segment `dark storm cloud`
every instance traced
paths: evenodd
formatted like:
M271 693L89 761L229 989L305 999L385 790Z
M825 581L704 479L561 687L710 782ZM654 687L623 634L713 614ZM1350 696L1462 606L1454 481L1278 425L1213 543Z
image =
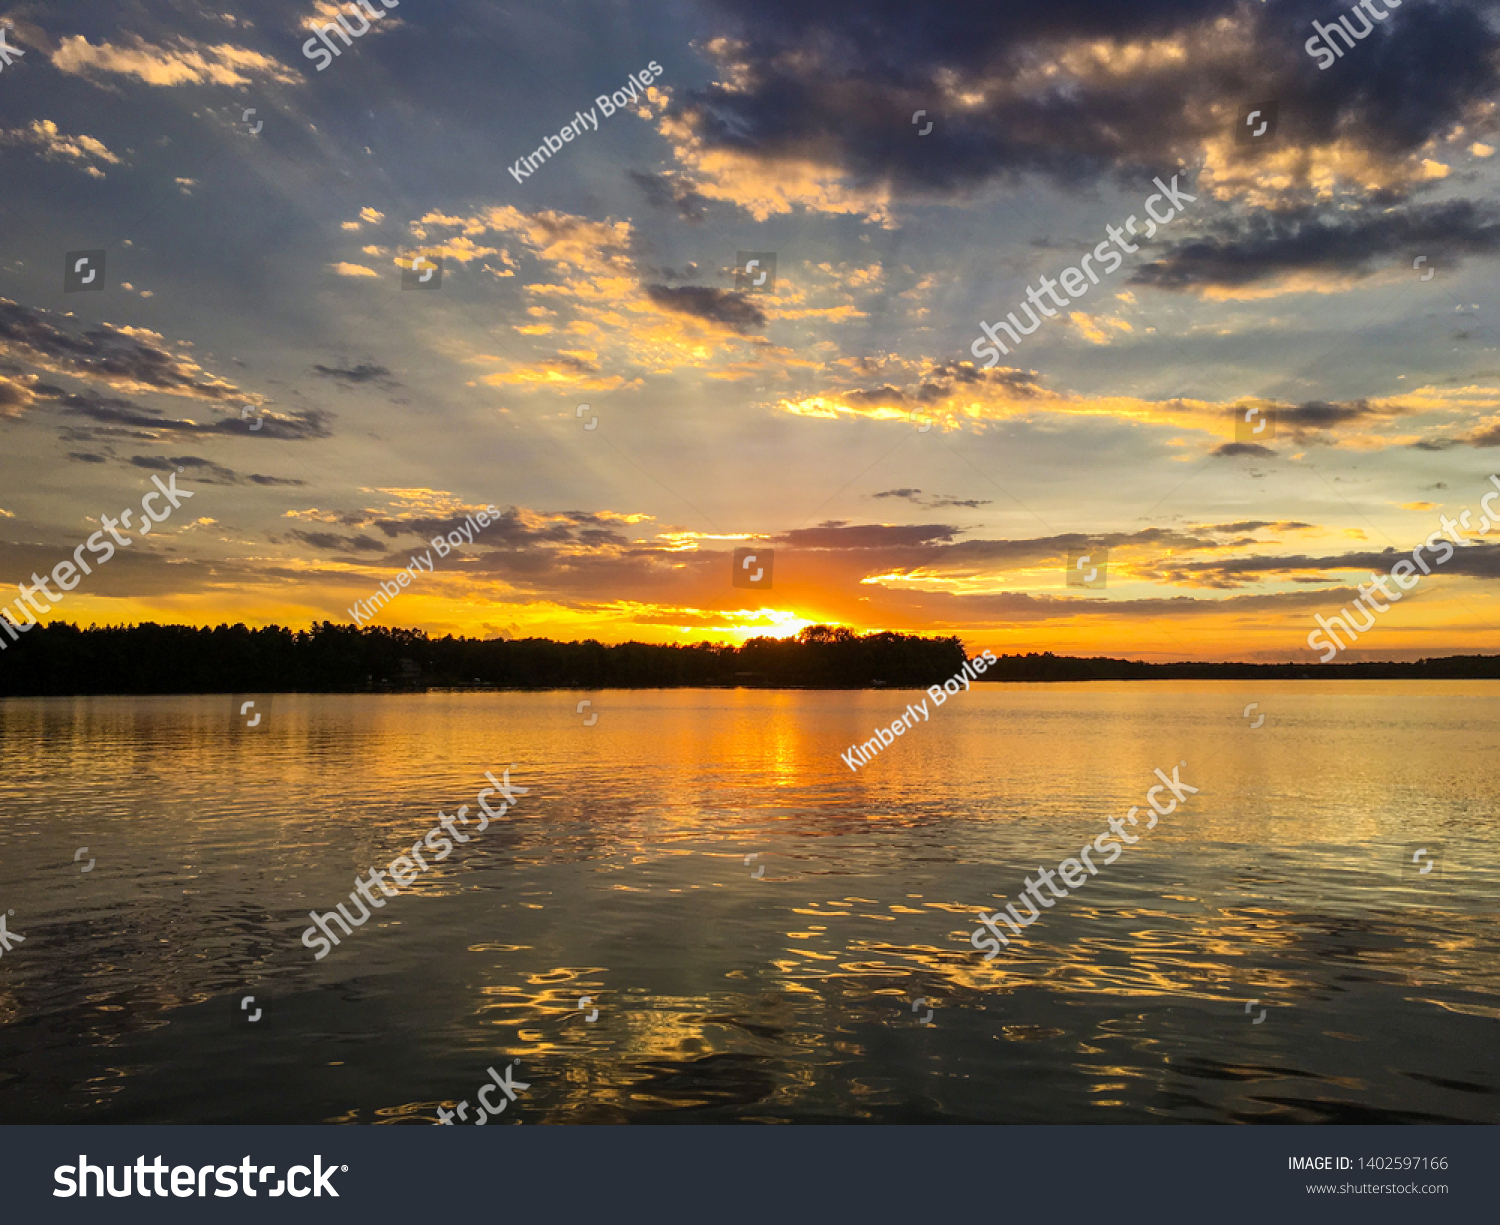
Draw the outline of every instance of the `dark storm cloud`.
M764 327L767 319L751 299L742 294L710 287L686 286L675 288L663 285L648 285L644 287L652 301L662 308L715 323L737 333L744 334L754 329Z
M1168 247L1164 256L1136 270L1130 282L1179 292L1223 287L1236 288L1274 279L1289 272L1323 272L1341 280L1350 275L1362 277L1395 264L1410 268L1416 255L1425 254L1433 265L1457 265L1465 255L1484 255L1500 250L1500 210L1463 199L1393 211L1372 212L1366 215L1330 214L1308 208L1291 213L1259 212L1239 220L1220 224L1215 234Z
M1268 458L1275 457L1277 453L1271 449L1259 444L1232 442L1221 445L1213 450L1212 454L1217 456L1228 457L1248 456L1260 458Z
M1386 159L1403 158L1464 120L1469 106L1497 92L1496 36L1470 3L1405 4L1326 74L1303 51L1312 18L1334 19L1349 7L1343 0L1288 0L1265 7L1236 0L1030 0L932 5L886 0L806 4L798 0L718 0L733 25L716 47L722 83L679 93L674 105L705 145L769 159L806 159L847 172L856 182L959 194L989 179L1036 171L1073 185L1102 172L1168 168L1188 161L1207 139L1224 135L1224 99L1279 99L1284 139L1325 144L1337 137ZM1079 74L1038 75L1035 65L1056 60L1065 44L1078 51L1093 39L1178 40L1186 52ZM1247 42L1215 57L1228 35L1214 24L1227 18L1243 27ZM943 97L962 92L985 98L979 106L944 112ZM927 137L913 140L911 116L924 108L936 125Z

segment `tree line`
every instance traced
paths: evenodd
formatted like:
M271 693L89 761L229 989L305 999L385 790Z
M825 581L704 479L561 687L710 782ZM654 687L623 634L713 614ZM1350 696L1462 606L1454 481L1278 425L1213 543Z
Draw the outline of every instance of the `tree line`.
M1317 679L1500 679L1500 656L1453 656L1405 662L1381 661L1320 664L1280 663L1274 664L1194 662L1156 663L1099 657L1070 657L1044 653L1001 655L983 676L982 681L1043 682L1122 680L1242 679L1247 680Z
M37 626L0 653L0 695L43 695L356 691L483 685L510 688L643 688L735 685L809 688L926 687L954 674L966 658L958 637L931 638L887 632L859 635L845 628L807 627L793 639L754 638L739 646L715 643L663 644L431 637L419 630L320 622L300 632L277 626L253 629L243 624L202 627L148 623L130 626L81 628L61 621Z
M961 639L885 632L858 634L845 627L809 626L793 638L754 638L739 646L719 643L662 644L430 637L420 630L320 622L301 632L275 626L253 629L243 624L202 627L148 623L133 626L80 628L65 621L36 626L0 653L0 696L111 694L380 691L480 685L507 688L642 688L737 686L791 688L925 688L957 673L967 656ZM1455 656L1420 661L1316 664L1166 663L1062 656L1046 653L1000 655L978 682L1055 682L1104 680L1259 679L1500 679L1500 656Z

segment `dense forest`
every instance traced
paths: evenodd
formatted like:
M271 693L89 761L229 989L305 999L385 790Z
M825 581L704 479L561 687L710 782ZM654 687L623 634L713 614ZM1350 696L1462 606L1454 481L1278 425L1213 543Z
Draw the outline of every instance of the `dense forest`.
M807 627L793 639L755 638L738 647L721 644L673 645L431 637L420 631L322 622L306 631L224 625L212 628L154 624L82 629L60 621L34 628L0 652L0 695L141 694L403 690L476 685L510 688L632 688L737 686L796 688L928 687L957 674L967 656L959 637L926 638L887 632L859 635L846 628ZM1500 679L1500 656L1460 656L1406 663L1383 662L1336 664L1154 663L1035 654L1001 656L979 680L1022 682L1207 679Z
M672 645L461 638L430 638L420 631L369 626L361 628L324 621L308 631L221 625L212 629L147 623L130 627L81 628L57 622L32 629L0 653L0 695L118 694L392 690L481 685L512 688L641 688L736 685L809 688L924 687L941 682L960 670L966 657L959 638L929 638L891 633L856 634L847 629L812 626L790 639L756 638L739 647L717 644Z

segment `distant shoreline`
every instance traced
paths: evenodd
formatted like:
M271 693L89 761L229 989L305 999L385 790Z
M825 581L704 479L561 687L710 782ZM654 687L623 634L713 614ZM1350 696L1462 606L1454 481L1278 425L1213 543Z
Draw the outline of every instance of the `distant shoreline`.
M522 692L668 689L923 690L957 673L969 656L958 636L928 638L891 632L856 634L844 628L809 626L792 639L756 638L741 645L562 642L546 639L430 638L421 631L322 623L300 632L279 627L142 625L83 629L57 621L32 628L0 654L0 696L507 691ZM1500 680L1500 655L1461 655L1407 662L1274 663L1148 662L1035 653L999 655L975 684L1177 680Z

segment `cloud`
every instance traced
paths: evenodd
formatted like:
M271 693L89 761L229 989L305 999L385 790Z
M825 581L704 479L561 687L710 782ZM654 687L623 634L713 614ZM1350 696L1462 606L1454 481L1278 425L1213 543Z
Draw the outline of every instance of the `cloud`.
M705 207L709 200L696 191L684 176L668 172L649 174L632 170L627 172L630 179L641 191L651 206L668 211L674 211L681 220L693 223L701 222L706 216Z
M131 457L129 462L136 467L159 471L190 470L194 475L194 479L201 484L276 486L304 486L308 483L304 480L257 475L243 476L231 469L201 457L193 456L166 457L137 455Z
M290 537L318 550L332 552L367 552L384 553L387 547L376 539L366 536L342 536L334 533L310 532L297 529L289 533Z
M746 295L709 287L691 286L673 287L661 285L647 285L646 292L652 301L665 309L721 325L731 331L742 334L765 326L766 316Z
M888 422L931 421L946 433L966 427L976 431L995 421L1040 422L1045 416L1101 418L1223 435L1248 401L1213 402L1176 396L1157 400L1118 394L1090 395L1050 390L1036 371L1000 367L984 370L967 361L923 362L888 356L877 359L843 359L835 364L852 373L888 376L886 381L852 387L835 385L789 394L776 403L782 411L799 416L836 418L847 415ZM1403 419L1441 412L1451 415L1500 410L1500 388L1470 385L1453 389L1419 388L1393 397L1371 397L1339 402L1309 401L1298 404L1255 401L1276 416L1278 433L1293 441L1362 450L1413 446L1432 451L1460 445L1500 445L1500 419L1487 422L1466 439L1419 442L1393 434L1390 427ZM1275 453L1254 443L1218 445L1215 454L1269 456Z
M1466 434L1456 437L1443 437L1419 440L1410 444L1415 449L1432 452L1441 452L1464 446L1476 448L1487 448L1500 446L1500 421L1477 427Z
M360 37L375 35L400 27L404 24L397 15L382 7L375 7L373 0L369 6L382 20L365 20L369 14L360 17L360 9L349 0L314 0L313 13L302 20L306 30L313 31L334 21L340 24L350 23L349 9L353 8L355 16L364 21L368 28ZM342 41L344 36L340 33L339 37Z
M27 385L0 375L0 418L20 418L36 399Z
M83 36L63 37L52 55L52 63L59 70L97 82L98 77L111 74L133 77L150 86L172 87L194 84L244 86L258 81L290 85L299 83L299 78L274 59L252 50L225 43L210 46L184 37L173 38L165 45L150 44L138 35L131 35L121 44L102 43L95 47Z
M711 286L669 286L663 269L648 274L635 260L636 237L629 221L590 218L544 209L530 215L510 206L483 208L466 217L429 213L412 226L413 236L426 244L445 243L448 250L481 236L495 235L510 245L498 253L506 268L495 275L517 274L525 312L534 321L512 325L516 334L533 338L531 355L513 359L478 350L468 360L496 367L478 380L490 387L579 391L610 390L642 383L647 374L700 369L715 378L750 378L769 366L784 370L818 364L808 354L768 344L758 330L801 302L794 293L782 294L776 300L746 299ZM813 312L839 318L851 309L847 304ZM739 351L740 361L724 362L726 348Z
M386 366L370 363L362 363L352 367L331 367L316 363L313 367L314 372L347 387L373 385L388 389L393 389L401 385Z
M966 200L983 186L1041 174L1065 189L1079 189L1104 176L1138 185L1144 174L1199 162L1211 192L1256 203L1307 196L1332 197L1339 185L1367 193L1408 194L1444 171L1432 160L1433 144L1483 122L1497 94L1497 33L1474 6L1462 3L1405 6L1323 78L1300 48L1316 4L1265 6L1234 0L1067 0L1024 0L996 7L954 4L941 13L900 0L806 4L783 0L718 0L733 32L702 44L717 69L713 82L675 91L659 124L685 174L671 190L731 201L758 218L799 207L829 213L856 211L882 221L897 195ZM1234 140L1239 101L1278 98L1282 123L1276 147L1247 149ZM924 109L935 128L916 139L911 116Z
M0 354L23 360L50 372L108 384L112 391L133 393L158 392L212 402L244 396L231 382L208 374L182 352L173 352L158 333L145 329L102 323L91 326L77 317L24 306L0 297Z
M104 165L121 165L121 159L110 151L100 140L88 135L67 136L62 134L53 120L33 120L28 127L0 130L0 144L36 149L45 160L65 162L96 178L105 178Z
M1236 557L1174 564L1162 573L1166 581L1180 581L1185 575L1201 578L1209 576L1222 580L1221 585L1238 585L1246 580L1312 574L1318 582L1332 581L1331 577L1345 571L1362 576L1388 573L1393 565L1403 558L1410 560L1411 550L1402 551L1389 547L1380 551L1366 551L1317 556L1303 554L1278 556ZM1428 554L1428 564L1437 575L1459 575L1487 579L1500 578L1500 545L1469 539L1469 543L1453 549L1453 556L1439 566L1433 553Z
M1307 208L1285 213L1259 212L1237 221L1220 223L1215 234L1170 245L1163 256L1136 269L1129 282L1167 290L1195 292L1216 299L1264 296L1250 288L1279 281L1287 292L1337 292L1374 273L1399 268L1404 275L1411 275L1413 253L1425 254L1434 265L1457 266L1465 256L1492 254L1500 249L1500 209L1461 199L1400 210L1383 209L1354 214Z
M915 505L930 509L939 509L951 507L973 509L992 504L992 500L968 499L960 499L949 497L933 497L923 500L920 489L904 488L877 493L870 496L876 499L897 498L909 501Z
M69 441L125 436L148 442L172 434L201 437L217 434L243 435L260 440L306 441L331 436L326 424L328 415L319 410L303 410L288 415L262 411L257 417L262 429L247 436L247 422L236 415L223 416L211 423L167 417L157 409L139 405L125 398L72 393L51 385L37 384L34 390L38 399L59 404L70 416L94 422L100 427L71 427L64 432Z
M1084 616L1120 621L1167 617L1300 611L1328 601L1330 592L1300 589L1306 582L1333 583L1304 558L1264 557L1266 579L1234 573L1249 548L1273 549L1281 532L1316 530L1301 522L1248 520L1090 535L1070 533L1015 539L973 537L954 524L897 525L835 521L774 535L726 537L669 529L634 539L623 530L646 516L574 511L544 513L511 506L474 540L445 581L466 583L477 598L538 601L593 617L621 614L645 624L708 627L732 622L741 595L757 609L761 594L736 593L725 606L724 580L735 544L762 541L778 550L778 607L840 609L883 624L918 625L930 632L987 621L1068 623ZM1177 593L1138 598L1062 592L1064 560L1069 550L1098 544L1111 549L1111 585L1167 584L1210 591L1255 582L1298 582L1299 589L1213 599ZM400 515L385 535L437 534L455 521L442 515ZM356 529L371 517L309 510L291 516ZM326 551L350 551L353 538L334 532L312 532ZM919 489L886 490L891 497L914 500ZM393 552L391 565L406 559Z
M365 266L346 262L338 262L329 265L337 275L345 277L378 277L379 273Z

